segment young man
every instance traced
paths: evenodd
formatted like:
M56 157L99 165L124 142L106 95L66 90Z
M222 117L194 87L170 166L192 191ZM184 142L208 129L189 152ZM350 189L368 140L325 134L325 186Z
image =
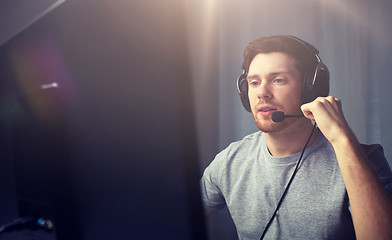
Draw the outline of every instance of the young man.
M243 74L238 83L241 97L245 108L251 112L260 131L249 135L220 152L206 169L201 180L201 186L204 206L207 216L226 205L236 226L239 239L296 239L392 239L392 175L380 145L360 145L344 118L340 100L331 96L325 97L329 90L329 76L328 71L319 58L317 49L300 39L290 36L274 36L255 40L248 45L244 54ZM306 116L286 118L278 123L271 120L272 112L280 111L287 115ZM314 130L313 121L318 125Z

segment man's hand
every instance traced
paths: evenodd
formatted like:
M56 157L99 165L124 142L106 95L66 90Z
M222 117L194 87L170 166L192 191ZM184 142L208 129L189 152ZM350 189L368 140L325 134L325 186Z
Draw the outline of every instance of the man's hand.
M320 130L328 140L332 143L344 136L353 135L346 120L343 114L341 101L339 99L332 96L327 97L319 97L312 102L302 105L301 109L305 117L317 123L317 125Z

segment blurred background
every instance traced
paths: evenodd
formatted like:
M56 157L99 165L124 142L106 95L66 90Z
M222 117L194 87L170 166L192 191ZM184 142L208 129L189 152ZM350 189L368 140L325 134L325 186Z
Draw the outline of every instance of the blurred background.
M206 239L206 234L199 190L199 163L188 51L185 28L184 5L182 1L138 1L71 0L62 2L52 1L9 1L9 5L3 2L0 8L8 18L4 18L4 24L11 28L4 37L5 41L0 48L1 108L1 194L0 214L2 225L20 217L44 218L52 221L55 228L51 231L40 228L25 229L0 235L1 239L56 239L60 240L97 239Z
M361 143L382 143L388 162L392 165L392 130L388 125L392 120L389 93L392 89L391 74L392 29L391 2L387 0L354 0L241 1L205 0L136 1L130 0L107 1L101 0L65 0L16 1L6 0L0 4L1 143L0 190L2 194L0 224L7 223L18 217L31 215L48 217L55 221L55 230L51 232L8 233L0 239L40 239L43 235L49 239L204 239L238 239L227 209L211 216L205 222L202 215L198 182L204 168L211 162L215 155L229 144L257 130L250 114L244 110L239 100L235 84L241 69L243 50L249 42L259 37L280 34L295 35L314 45L331 73L331 94L341 99L346 117Z

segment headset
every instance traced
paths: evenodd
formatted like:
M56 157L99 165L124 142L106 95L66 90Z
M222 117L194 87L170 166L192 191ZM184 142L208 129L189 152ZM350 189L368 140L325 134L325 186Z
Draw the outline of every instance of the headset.
M317 60L317 64L314 71L306 71L303 73L302 88L302 103L307 103L312 101L320 96L324 97L328 96L329 92L329 80L330 76L329 71L327 67L322 61L320 57L318 56L319 52L314 46L296 37L288 35L282 35L277 37L279 37L289 41L291 40L301 44L304 50L315 56ZM237 81L237 87L242 104L247 111L251 113L251 107L249 102L248 91L247 72L243 62L242 68L243 72L238 78Z

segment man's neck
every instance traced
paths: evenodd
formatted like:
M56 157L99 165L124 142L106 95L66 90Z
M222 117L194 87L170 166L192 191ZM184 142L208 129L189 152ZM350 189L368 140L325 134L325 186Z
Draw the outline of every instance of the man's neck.
M309 120L305 119L302 119L295 122L290 126L282 131L277 133L266 133L266 142L268 149L272 156L278 157L282 157L289 156L298 152L302 150L311 133L313 126ZM308 146L312 144L315 140L318 132L316 128L309 142Z

